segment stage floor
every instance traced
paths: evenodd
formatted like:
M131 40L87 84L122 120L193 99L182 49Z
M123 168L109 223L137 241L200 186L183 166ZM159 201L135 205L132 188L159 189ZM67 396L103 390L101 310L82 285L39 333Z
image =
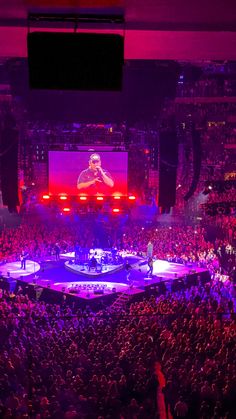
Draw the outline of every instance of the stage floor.
M114 273L122 269L123 269L123 264L118 265L114 265L108 264L99 266L100 269L92 269L92 267L89 271L89 267L88 264L71 264L71 262L66 260L65 264L65 268L71 271L75 274L79 275L83 275L87 277L88 278L95 278L106 275Z
M21 262L19 261L11 262L4 264L0 266L0 273L3 277L7 277L10 276L11 278L18 279L22 276L22 277L26 277L33 274L37 273L40 269L40 264L36 262L31 260L27 260L26 263L26 269L21 269Z
M102 296L110 295L123 292L132 294L143 293L147 287L154 286L164 282L169 285L175 280L190 275L195 274L200 275L208 271L193 264L188 266L169 262L162 260L155 260L153 266L153 273L152 277L148 277L147 272L148 268L146 259L129 254L125 254L131 266L131 268L128 279L123 267L118 271L111 272L107 275L102 277L93 273L87 278L81 273L72 271L65 268L65 260L56 261L51 259L39 263L29 260L26 263L26 270L21 270L19 261L5 264L0 266L1 275L5 277L9 276L29 284L43 288L49 288L52 290L66 294L73 294L73 296L87 300L96 299Z

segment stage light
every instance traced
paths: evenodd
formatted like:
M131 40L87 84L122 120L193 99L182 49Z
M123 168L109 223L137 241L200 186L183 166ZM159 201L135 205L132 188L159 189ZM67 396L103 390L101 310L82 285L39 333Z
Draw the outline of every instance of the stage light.
M112 211L114 213L119 213L120 211L120 209L118 208L113 208Z
M68 207L64 207L66 208L63 208L63 212L70 212L72 210Z
M67 200L68 199L67 196L60 196L59 199L62 200Z
M85 196L81 196L78 198L82 201L86 201L87 199L87 197Z
M116 200L120 200L122 198L119 196L114 196L113 198Z
M45 200L49 200L50 198L50 196L46 194L42 196L42 199Z
M99 196L95 199L97 199L97 201L103 201L105 199L101 196Z
M127 198L130 200L135 200L137 198L133 195L131 195Z

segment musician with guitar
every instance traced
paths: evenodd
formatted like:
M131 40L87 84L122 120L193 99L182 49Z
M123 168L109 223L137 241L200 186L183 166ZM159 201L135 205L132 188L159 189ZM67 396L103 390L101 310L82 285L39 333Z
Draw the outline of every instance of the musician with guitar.
M25 249L23 249L20 256L21 265L21 269L24 269L25 271L26 267L26 261L29 255L28 254L27 250Z

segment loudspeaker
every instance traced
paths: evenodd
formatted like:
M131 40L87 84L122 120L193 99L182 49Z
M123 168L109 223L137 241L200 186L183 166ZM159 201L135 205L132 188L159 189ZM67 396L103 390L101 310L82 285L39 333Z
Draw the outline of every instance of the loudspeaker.
M31 88L38 89L79 90L93 90L118 91L122 89L122 75L124 59L124 40L121 35L107 34L79 33L33 32L28 34L27 42L28 48L29 82Z
M97 295L104 294L104 290L102 289L96 289L98 290L94 290L94 294Z
M9 212L16 212L16 208L19 204L18 193L18 142L19 134L16 128L16 123L14 117L7 109L3 118L3 127L0 133L1 137L0 156L0 172L2 195L3 204L8 206Z
M169 208L174 206L176 198L176 182L178 159L178 145L176 133L175 131L164 131L160 133L160 156L159 179L159 206L163 208Z

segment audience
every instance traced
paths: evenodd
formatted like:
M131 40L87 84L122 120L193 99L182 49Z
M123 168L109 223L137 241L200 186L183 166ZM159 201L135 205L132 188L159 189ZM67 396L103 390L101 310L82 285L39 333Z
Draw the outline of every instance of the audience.
M65 300L62 306L32 299L20 289L13 294L4 291L0 296L0 337L2 351L0 361L0 409L2 418L77 418L92 419L103 418L136 419L155 418L158 412L156 362L160 362L166 381L164 392L165 402L174 417L198 417L202 418L233 417L236 373L234 360L235 354L235 315L236 303L235 284L231 281L221 282L220 271L225 255L231 255L231 265L224 268L227 273L232 265L233 249L226 239L211 242L206 239L206 230L200 226L142 227L131 223L125 227L120 246L127 251L145 253L148 241L153 243L155 257L186 263L190 261L210 268L212 276L211 283L188 286L179 291L167 290L164 295L159 295L159 289L153 290L153 295L137 302L132 302L128 308L115 313L111 306L97 312L88 307L83 311L74 305L70 307ZM20 250L19 242L30 250L33 257L44 258L52 249L56 241L67 250L71 249L76 240L87 245L94 240L89 224L73 228L69 225L45 225L24 223L17 228L3 230L1 236L2 259L14 260Z

